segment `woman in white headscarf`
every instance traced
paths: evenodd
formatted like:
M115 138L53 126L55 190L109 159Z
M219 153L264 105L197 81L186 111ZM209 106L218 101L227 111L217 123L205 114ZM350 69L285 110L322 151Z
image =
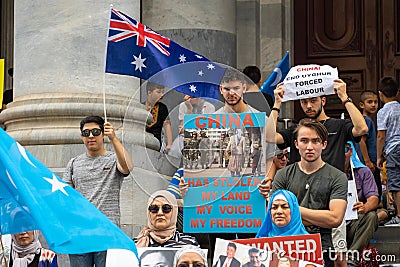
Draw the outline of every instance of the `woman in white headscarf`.
M39 232L35 230L12 235L12 239L10 256L10 260L9 267L57 267L57 256L53 251L43 248L40 243L38 238Z
M174 267L187 267L191 266L202 267L208 267L207 260L205 253L198 247L190 245L185 245L187 246L184 246L176 252L174 260Z

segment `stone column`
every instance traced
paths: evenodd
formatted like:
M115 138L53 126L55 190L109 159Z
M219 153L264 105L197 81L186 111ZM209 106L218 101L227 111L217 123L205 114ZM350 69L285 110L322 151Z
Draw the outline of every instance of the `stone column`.
M21 0L15 1L14 56L14 100L5 111L0 114L0 119L7 128L7 132L23 145L34 155L57 174L61 176L69 159L85 151L79 132L79 123L82 118L89 115L97 115L104 116L103 87L105 88L105 104L107 112L107 119L117 128L117 133L124 145L131 153L135 166L133 173L124 180L121 200L122 218L122 228L130 235L136 235L142 226L146 224L146 205L149 193L161 188L166 188L168 181L165 175L171 175L176 169L165 157L155 150L159 142L151 135L144 132L148 113L139 101L139 80L132 77L108 74L104 74L104 63L108 23L111 1L55 1L47 0L39 1ZM114 7L130 15L139 17L140 0L125 1Z
M150 0L148 1L142 1L142 22L156 31L173 40L183 46L205 56L213 61L236 67L236 0L204 0L200 1L196 0Z

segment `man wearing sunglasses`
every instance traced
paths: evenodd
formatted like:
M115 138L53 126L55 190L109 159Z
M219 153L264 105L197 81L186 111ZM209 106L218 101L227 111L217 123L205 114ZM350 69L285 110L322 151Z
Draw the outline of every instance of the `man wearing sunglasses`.
M84 196L111 220L118 225L120 224L120 192L123 179L128 176L133 167L133 163L131 157L116 135L112 124L104 121L104 119L98 116L90 116L83 119L80 123L81 138L86 148L85 153L71 159L68 163L62 179L69 184ZM105 266L106 255L106 251L81 254L73 254L69 255L71 267L80 267ZM104 147L104 138L107 137L111 143L115 152L109 151Z

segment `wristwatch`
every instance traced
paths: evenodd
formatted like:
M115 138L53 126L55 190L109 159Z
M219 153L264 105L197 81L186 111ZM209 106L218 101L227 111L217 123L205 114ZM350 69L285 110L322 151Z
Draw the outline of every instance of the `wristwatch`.
M349 102L352 103L353 103L353 100L349 97L341 103L343 103L343 105L344 105Z

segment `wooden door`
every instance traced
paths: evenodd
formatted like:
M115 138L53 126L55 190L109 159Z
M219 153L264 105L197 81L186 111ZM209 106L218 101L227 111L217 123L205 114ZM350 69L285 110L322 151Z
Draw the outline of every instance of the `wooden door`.
M400 33L399 0L387 0L383 1L375 0L298 0L294 1L294 65L305 64L327 64L338 68L340 78L346 81L349 95L358 105L360 93L365 90L376 90L379 79L384 75L396 77L399 82L400 75ZM329 95L325 110L329 116L338 118L343 112L347 115L344 107L338 97ZM298 101L295 105L295 119L298 120L304 116Z

